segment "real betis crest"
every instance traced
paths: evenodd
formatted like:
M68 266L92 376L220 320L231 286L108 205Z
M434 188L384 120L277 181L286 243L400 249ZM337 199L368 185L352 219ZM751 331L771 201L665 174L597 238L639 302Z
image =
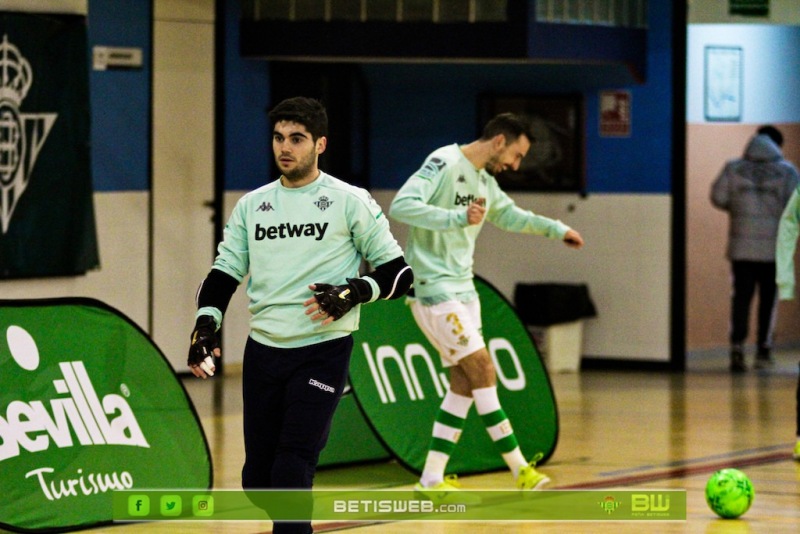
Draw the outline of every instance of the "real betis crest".
M318 200L313 203L322 211L324 211L334 202L327 197L327 196L321 196Z
M57 118L57 113L22 113L20 109L23 101L33 83L34 74L29 63L15 45L8 40L8 36L4 35L0 50L0 229L4 235L8 229L16 206L28 183L30 175L41 148L44 144Z

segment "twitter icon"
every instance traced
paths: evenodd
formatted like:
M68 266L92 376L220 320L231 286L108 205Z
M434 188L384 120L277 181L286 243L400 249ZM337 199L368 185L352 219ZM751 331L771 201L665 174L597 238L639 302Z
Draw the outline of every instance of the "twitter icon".
M182 511L182 498L178 495L163 495L160 499L160 512L162 516L179 516Z

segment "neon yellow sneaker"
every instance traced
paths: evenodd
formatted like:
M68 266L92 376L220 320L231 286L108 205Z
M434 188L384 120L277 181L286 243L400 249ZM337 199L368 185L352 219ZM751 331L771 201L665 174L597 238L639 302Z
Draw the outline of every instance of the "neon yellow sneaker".
M798 439L793 451L793 458L798 461L800 461L800 439Z
M453 474L447 475L443 481L431 487L426 487L419 483L415 485L414 492L416 497L422 499L429 500L437 504L448 504L452 503L465 504L480 504L481 498L466 491L462 491L461 486L457 479L457 475Z
M535 465L543 457L543 453L537 453L528 465L521 467L517 475L516 484L517 488L521 490L535 490L539 489L550 481L549 477L535 469Z

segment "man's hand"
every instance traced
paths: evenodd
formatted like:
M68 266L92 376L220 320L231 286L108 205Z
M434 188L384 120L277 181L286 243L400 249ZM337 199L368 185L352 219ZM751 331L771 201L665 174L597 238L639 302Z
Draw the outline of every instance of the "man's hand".
M196 324L191 336L191 340L188 358L187 362L192 372L196 377L205 379L209 376L213 376L216 369L213 357L219 358L221 354L219 342L219 338L216 332L216 324L212 316L202 315L197 319Z
M306 314L311 316L311 320L322 320L322 326L327 325L334 321L339 319L352 309L355 305L369 300L369 286L365 281L357 279L347 279L348 284L335 286L330 284L318 283L309 286L316 294L303 304L307 307Z
M579 233L574 230L570 229L566 233L563 239L564 243L569 247L579 249L583 246L584 242L582 238Z
M467 209L467 221L468 225L472 225L479 224L483 220L486 211L484 198L478 198L477 200L469 205Z

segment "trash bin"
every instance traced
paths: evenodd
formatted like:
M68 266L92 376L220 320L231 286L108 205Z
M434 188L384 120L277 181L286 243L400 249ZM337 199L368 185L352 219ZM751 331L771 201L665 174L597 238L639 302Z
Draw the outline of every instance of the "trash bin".
M518 314L533 336L549 370L553 372L573 372L579 370L582 352L583 330L583 320L597 315L595 306L590 297L587 284L543 283L518 283L515 288L514 299Z

